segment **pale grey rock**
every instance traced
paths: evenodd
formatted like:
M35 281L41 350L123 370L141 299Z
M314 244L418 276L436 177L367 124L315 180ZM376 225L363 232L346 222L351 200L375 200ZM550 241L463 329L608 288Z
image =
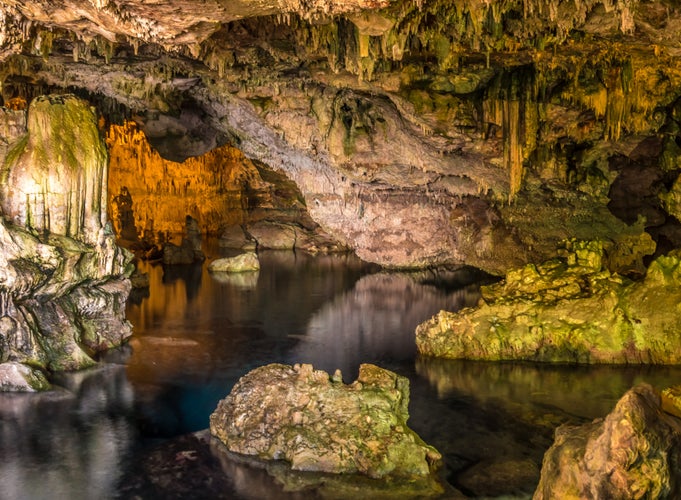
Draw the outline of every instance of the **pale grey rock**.
M15 362L0 363L0 392L35 392L49 389L50 385L43 373L24 364Z
M215 272L240 273L258 271L260 268L260 263L256 254L252 252L247 252L233 257L217 259L210 263L208 267L209 271Z

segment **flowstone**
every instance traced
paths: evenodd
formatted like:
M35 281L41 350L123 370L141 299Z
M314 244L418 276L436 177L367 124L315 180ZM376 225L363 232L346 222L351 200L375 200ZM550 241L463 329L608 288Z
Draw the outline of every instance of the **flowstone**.
M570 241L565 258L552 260L536 266L530 265L508 272L504 281L482 288L482 298L477 308L467 308L455 313L443 311L416 329L417 348L422 355L455 359L496 360L524 360L548 362L589 363L681 364L681 316L677 313L681 295L681 253L674 251L653 261L642 280L634 281L608 270L604 264L607 260L601 242Z
M361 364L358 379L350 385L343 384L339 370L332 378L324 371L316 370L310 365L294 365L272 364L255 369L241 378L228 397L222 400L210 418L210 431L232 452L268 461L285 460L292 471L348 475L348 483L363 481L362 476L372 479L374 487L388 488L396 495L418 492L419 496L434 496L444 491L432 474L442 458L437 451L423 442L406 424L408 417L408 379L370 364ZM289 485L309 483L310 476L300 475L295 479L289 474L281 474L288 477Z
M131 333L131 328L125 317L125 303L130 289L131 255L116 246L113 234L106 222L106 151L97 128L97 117L88 103L70 95L37 98L30 106L25 131L3 137L10 144L0 161L2 172L0 195L3 216L0 220L0 369L7 375L23 375L29 385L10 383L0 385L0 390L35 390L49 387L39 370L73 370L93 365L96 353L121 344Z

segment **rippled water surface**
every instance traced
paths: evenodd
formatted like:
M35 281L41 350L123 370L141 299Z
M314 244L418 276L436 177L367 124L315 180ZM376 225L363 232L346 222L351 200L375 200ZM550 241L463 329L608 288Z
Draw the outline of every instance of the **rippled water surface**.
M681 368L646 368L550 366L459 362L419 359L415 355L414 328L441 309L455 310L478 302L477 276L468 271L448 275L384 273L346 256L311 257L290 252L262 252L260 273L213 277L200 265L164 269L159 265L146 265L151 281L149 292L133 295L127 311L135 332L129 346L106 355L98 369L56 377L57 390L42 395L0 394L0 499L203 498L282 498L283 494L264 472L214 458L185 435L208 427L208 417L220 399L226 396L237 379L254 367L271 362L307 362L331 372L340 367L347 383L355 379L360 362L373 362L407 376L411 382L410 426L443 453L445 460L443 474L449 483L472 498L528 498L537 482L542 455L551 443L554 428L562 423L578 423L604 415L631 385L644 380L659 388L681 381Z

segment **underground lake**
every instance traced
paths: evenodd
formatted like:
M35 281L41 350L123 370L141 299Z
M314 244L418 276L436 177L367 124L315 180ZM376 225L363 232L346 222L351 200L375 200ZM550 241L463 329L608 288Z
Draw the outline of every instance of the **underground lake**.
M410 379L410 426L444 455L442 477L469 498L530 498L538 482L543 454L552 443L554 429L561 423L582 423L607 414L625 391L641 380L662 388L680 379L681 368L553 365L522 363L491 363L421 358L415 354L414 327L442 309L457 310L477 303L480 283L489 279L469 268L447 273L418 272L412 273L385 272L348 255L314 256L292 251L261 251L261 271L225 276L208 272L205 264L165 267L160 264L141 263L141 268L150 275L150 288L133 292L126 311L135 331L127 346L105 353L97 368L56 376L56 390L42 394L0 393L0 499L185 498L315 498L315 492L288 493L261 469L240 462L220 460L194 433L207 428L209 415L238 379L254 367L269 363L310 363L331 373L339 367L347 384L356 378L359 363L371 362Z

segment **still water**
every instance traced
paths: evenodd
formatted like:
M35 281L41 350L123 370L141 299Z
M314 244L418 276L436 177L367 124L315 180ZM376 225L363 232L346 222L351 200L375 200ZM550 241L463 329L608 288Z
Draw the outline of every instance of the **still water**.
M134 327L134 336L126 347L107 354L97 369L57 377L57 390L41 395L0 394L0 499L209 498L285 498L265 473L242 465L217 461L185 436L208 427L208 416L240 377L253 368L270 362L307 363L331 372L340 367L347 383L355 379L359 363L371 362L400 373L411 380L410 426L445 456L444 478L471 498L528 498L536 485L544 451L551 445L554 428L562 423L580 423L606 414L627 389L640 380L661 388L681 381L681 367L644 368L551 366L460 362L420 359L415 354L414 328L441 309L455 310L477 303L480 276L467 270L446 275L387 273L346 256L312 257L291 252L263 252L260 273L231 276L212 276L203 265L168 268L148 264L142 269L150 275L150 291L132 295L127 314Z

